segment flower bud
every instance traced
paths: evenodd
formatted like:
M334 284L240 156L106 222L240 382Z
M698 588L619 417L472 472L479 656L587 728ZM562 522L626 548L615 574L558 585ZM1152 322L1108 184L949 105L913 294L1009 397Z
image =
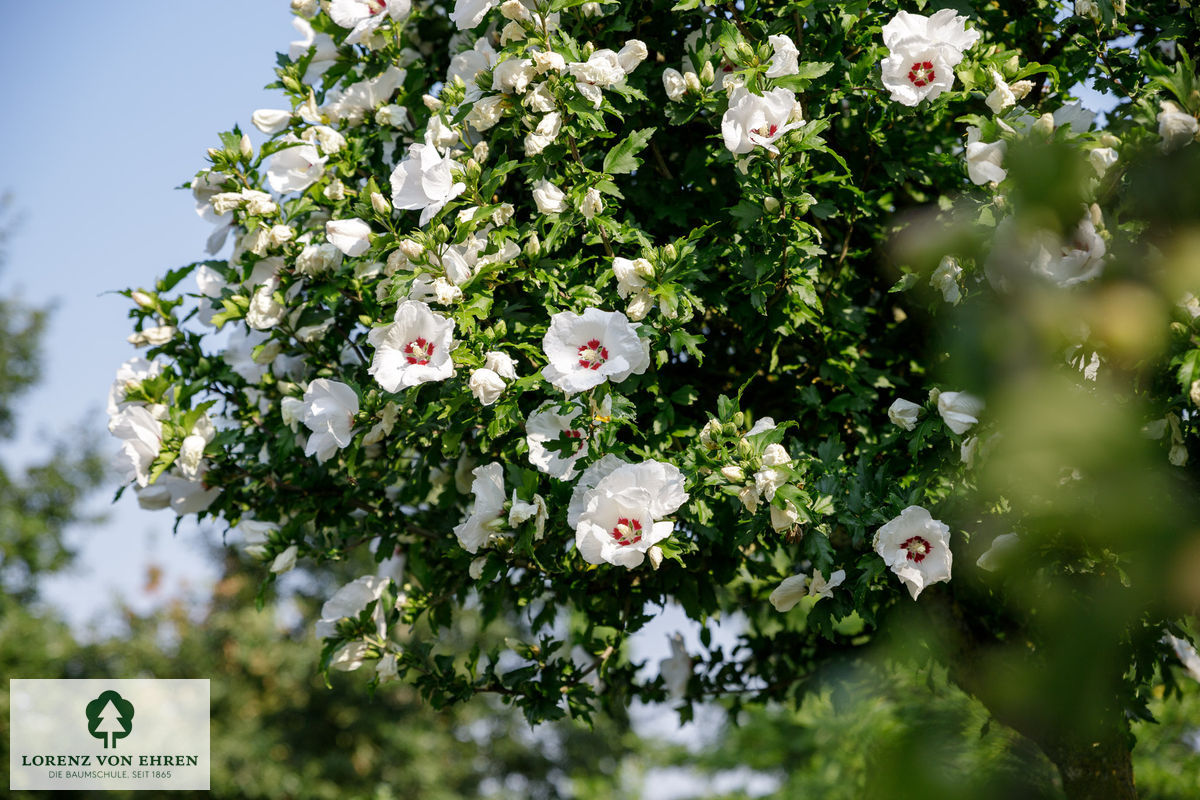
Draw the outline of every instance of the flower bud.
M663 256L666 261L673 262L678 259L678 253L676 248L673 243L668 243L663 249Z
M1049 135L1053 133L1055 126L1053 116L1049 113L1045 113L1034 123L1033 130L1045 135Z
M720 469L723 476L732 483L742 483L746 480L744 471L740 466L734 465L728 465Z
M370 202L375 212L383 216L390 216L392 209L390 203L383 195L378 192L370 192Z
M1198 407L1200 407L1200 380L1195 380L1190 387L1189 396L1192 402Z
M699 80L695 72L689 71L686 71L683 76L684 81L687 91L698 93L702 92L702 88Z
M293 13L306 19L312 19L319 12L319 4L318 0L291 0L290 7Z
M131 294L131 299L139 306L145 309L153 309L155 304L154 299L148 294L140 290L134 290Z
M524 251L527 256L534 258L540 254L541 250L540 240L536 233L537 232L532 232L524 247Z
M438 112L442 107L442 101L439 99L429 94L422 95L422 101L428 110L432 112Z
M711 62L706 62L699 73L699 82L704 86L708 86L712 85L715 79L715 71ZM687 76L685 73L685 83L687 80Z
M663 558L663 553L661 548L657 545L652 545L647 551L647 556L653 569L656 570L660 568Z
M530 20L530 15L529 10L518 0L506 0L501 4L500 9L502 16L512 21L525 20Z
M774 213L778 211L780 207L780 203L778 199L772 196L768 196L764 198L763 204L764 210L770 213Z
M415 261L422 257L424 253L424 247L412 239L405 239L399 242L399 250L411 261Z
M253 149L251 141L247 134L243 134L240 141L240 152L243 157L248 160L253 156Z

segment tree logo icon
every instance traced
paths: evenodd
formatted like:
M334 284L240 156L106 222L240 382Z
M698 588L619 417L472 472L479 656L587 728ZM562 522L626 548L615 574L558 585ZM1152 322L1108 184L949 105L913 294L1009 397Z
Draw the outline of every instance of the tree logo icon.
M116 740L128 736L131 731L134 714L134 706L115 691L109 690L103 692L86 706L85 712L88 722L88 731L94 737L104 740L106 749L115 746Z

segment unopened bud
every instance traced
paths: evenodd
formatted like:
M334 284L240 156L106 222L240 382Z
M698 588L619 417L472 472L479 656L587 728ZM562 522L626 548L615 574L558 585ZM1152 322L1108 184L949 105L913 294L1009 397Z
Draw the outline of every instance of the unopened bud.
M711 62L706 62L701 70L699 74L699 82L705 86L711 85L715 79L715 71Z
M1200 380L1196 380L1191 384L1190 389L1189 396L1194 405L1200 408Z
M154 306L154 299L148 294L140 290L134 290L131 294L131 299L139 306L145 309L152 309Z
M439 99L429 94L422 95L422 101L428 110L434 112L439 111L442 107L442 101Z
M243 134L240 141L240 152L243 157L248 160L253 156L253 149L251 141L247 134Z
M669 243L663 249L663 256L666 261L673 262L678 258L678 254L677 250L673 244Z
M727 465L721 469L721 473L729 482L739 484L745 482L745 475L744 471L740 466L734 465Z
M392 210L391 205L385 197L378 192L370 192L370 200L372 207L376 213L385 216L389 216Z
M683 76L685 85L688 91L699 93L702 91L701 85L698 77L695 72L687 71Z
M535 231L530 236L525 245L524 250L525 254L532 258L536 257L540 254L541 248L540 241Z
M217 148L211 147L207 149L207 154L209 157L214 159L220 155L223 152Z
M647 554L648 558L653 569L657 570L661 565L663 558L663 552L658 545L653 545L648 549Z
M424 253L424 246L411 239L404 239L399 244L400 251L410 260L414 261L420 258Z
M769 213L774 213L778 211L780 207L780 203L778 199L772 196L768 196L764 198L763 205L765 210Z

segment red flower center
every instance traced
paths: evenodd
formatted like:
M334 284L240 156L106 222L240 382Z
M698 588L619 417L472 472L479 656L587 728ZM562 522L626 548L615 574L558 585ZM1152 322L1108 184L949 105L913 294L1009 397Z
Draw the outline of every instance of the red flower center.
M596 339L593 339L578 348L579 360L579 366L587 369L598 370L608 359L609 355L607 349L603 347L600 341Z
M902 543L901 548L907 551L907 559L919 564L931 552L932 548L929 542L925 539L919 536L914 536Z
M404 354L409 364L422 365L428 365L430 361L436 345L419 336L418 338L408 343L402 351Z
M909 71L907 77L914 86L919 87L923 87L931 83L935 80L936 76L932 63L928 61L914 62Z
M366 0L370 15L376 15L384 11L387 6L386 0Z
M768 126L764 126L753 130L753 132L762 137L769 139L774 137L778 129L777 124L771 124Z
M642 524L636 519L631 520L623 517L618 519L616 526L611 530L610 534L619 545L625 546L635 544L641 541L642 537Z

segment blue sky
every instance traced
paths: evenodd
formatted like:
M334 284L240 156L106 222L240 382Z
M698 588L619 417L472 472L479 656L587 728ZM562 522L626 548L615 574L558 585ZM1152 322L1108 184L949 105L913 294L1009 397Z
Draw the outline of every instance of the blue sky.
M206 148L218 144L217 132L238 123L261 140L248 121L255 108L279 105L277 94L260 88L273 79L274 55L296 37L286 0L207 0L203 3L75 3L67 13L48 16L38 3L7 4L0 34L0 73L6 76L5 124L0 127L0 192L10 191L21 219L0 275L0 295L18 294L30 303L55 307L44 343L44 380L20 408L21 439L0 449L5 464L23 464L40 452L47 435L60 434L81 421L96 434L106 452L116 449L106 430L105 397L116 368L136 352L124 339L131 332L125 298L105 292L151 283L166 270L201 258L209 226L195 215L190 191L174 189L203 167ZM47 583L45 595L80 628L108 598L119 595L140 609L157 600L141 591L148 563L164 568L166 592L202 587L213 573L193 543L203 534L186 525L172 542L173 512L141 512L132 496L109 508L115 481L92 506L111 515L108 524L77 529L70 536L81 548L80 570Z

